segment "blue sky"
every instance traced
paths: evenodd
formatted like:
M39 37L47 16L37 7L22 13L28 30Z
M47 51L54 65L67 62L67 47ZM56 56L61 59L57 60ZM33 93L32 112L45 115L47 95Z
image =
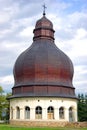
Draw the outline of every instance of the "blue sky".
M2 86L5 92L11 92L11 88L12 88L14 84L13 71L13 67L16 60L20 53L24 51L26 49L32 44L33 40L33 30L35 26L36 21L42 17L43 9L42 5L45 3L47 7L46 11L46 15L48 19L49 19L53 22L55 33L55 44L69 56L72 61L74 65L74 73L73 84L76 89L76 92L83 92L87 93L87 0L43 0L45 1L39 0L0 0L0 86Z

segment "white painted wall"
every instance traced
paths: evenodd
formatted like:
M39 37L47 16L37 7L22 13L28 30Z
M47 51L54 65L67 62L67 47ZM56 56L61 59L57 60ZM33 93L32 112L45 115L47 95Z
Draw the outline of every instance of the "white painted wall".
M42 120L48 120L47 117L47 109L50 105L51 106L54 108L54 120L63 121L69 121L69 113L68 109L71 107L73 107L74 115L74 121L77 121L77 99L63 98L55 98L51 97L53 98L49 97L51 98L47 97L43 98L40 97L36 98L30 97L28 98L18 98L10 99L10 109L12 108L13 110L13 119L11 118L12 116L11 117L12 112L10 111L10 120L26 120L25 118L25 114L24 111L26 106L29 106L30 108L30 119L27 120L36 120L35 119L35 108L38 106L42 107ZM64 107L64 117L66 118L62 119L59 119L59 109L60 107ZM16 119L16 109L17 105L20 109L20 119Z

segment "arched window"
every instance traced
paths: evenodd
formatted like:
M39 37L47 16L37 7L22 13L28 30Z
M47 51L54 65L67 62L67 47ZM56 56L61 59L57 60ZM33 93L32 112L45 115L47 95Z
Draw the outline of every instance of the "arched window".
M59 117L60 119L64 119L64 109L65 108L61 107L59 109Z
M30 109L27 105L25 108L25 119L30 119Z
M35 118L38 119L42 119L42 108L39 106L37 106L35 110Z
M69 109L69 121L72 122L74 121L74 115L73 108L71 106Z
M16 107L16 118L19 119L20 119L20 108L18 107Z
M47 111L47 115L48 119L54 119L54 109L51 105L50 107L48 107Z
M13 119L13 108L11 106L11 119Z

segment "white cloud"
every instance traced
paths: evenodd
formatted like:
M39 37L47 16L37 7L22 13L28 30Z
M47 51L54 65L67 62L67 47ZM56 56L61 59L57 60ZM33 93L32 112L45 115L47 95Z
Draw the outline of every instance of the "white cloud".
M32 34L33 30L33 26L29 26L31 27L28 27L24 29L23 28L23 32L22 30L19 35L21 36L28 37L33 37L33 32Z
M11 31L10 29L6 29L4 30L0 30L0 38L6 37L4 36L7 35L12 32Z
M2 86L4 91L8 93L9 92L11 92L11 88L13 87L14 81L13 75L9 75L1 77L0 78L0 86Z
M1 81L3 82L1 83L7 84L11 84L15 81L14 80L12 75L8 75L8 76L1 77L0 80Z
M87 31L83 28L79 28L76 33L76 39L82 39L85 40L82 38L87 38Z
M82 40L77 38L75 39L73 39L68 42L73 45L71 52L69 52L72 57L74 58L82 56L86 56L85 55L87 56L87 39L82 39ZM78 36L77 35L77 37L78 37ZM79 58L79 60L80 60L80 59Z

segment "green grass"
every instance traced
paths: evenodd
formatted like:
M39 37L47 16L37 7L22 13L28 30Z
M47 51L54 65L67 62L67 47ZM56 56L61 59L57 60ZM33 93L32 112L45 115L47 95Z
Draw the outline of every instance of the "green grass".
M9 125L2 125L1 123L0 128L0 130L87 130L87 128L36 128L22 127L17 127Z

